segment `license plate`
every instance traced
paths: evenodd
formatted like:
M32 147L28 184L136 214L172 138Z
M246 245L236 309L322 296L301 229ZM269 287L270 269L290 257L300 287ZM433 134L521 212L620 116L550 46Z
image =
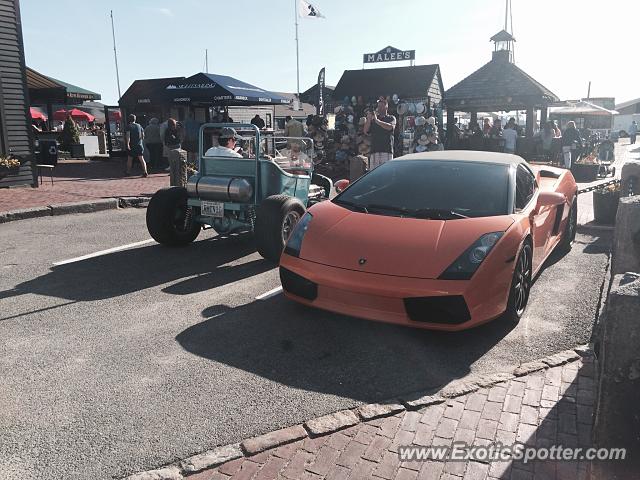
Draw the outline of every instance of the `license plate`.
M204 216L208 216L212 217L221 218L224 216L224 203L217 202L201 201L201 214Z

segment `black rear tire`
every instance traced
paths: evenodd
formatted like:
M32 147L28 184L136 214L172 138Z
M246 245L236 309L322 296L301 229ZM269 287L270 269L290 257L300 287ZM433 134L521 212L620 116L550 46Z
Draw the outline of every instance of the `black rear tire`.
M568 222L563 233L558 247L560 251L567 252L571 250L572 246L576 236L577 228L577 200L574 200L568 215Z
M261 203L257 212L255 227L255 239L258 252L266 259L276 262L278 262L287 240L292 230L305 212L305 208L301 201L296 198L285 195L274 195L267 198Z
M190 221L187 220L188 207L187 202L188 195L186 189L182 187L169 187L157 191L150 200L146 214L146 220L148 231L154 240L161 244L174 247L187 245L195 240L201 229L201 225L193 220L193 214Z
M532 279L532 249L529 243L525 242L516 261L512 282L510 288L507 306L504 316L509 323L517 324L524 313L528 303Z

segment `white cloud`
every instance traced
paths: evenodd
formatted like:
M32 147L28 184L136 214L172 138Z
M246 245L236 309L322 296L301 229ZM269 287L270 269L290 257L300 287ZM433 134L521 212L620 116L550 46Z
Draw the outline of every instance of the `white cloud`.
M161 14L168 17L173 17L174 15L172 11L168 8L159 8L155 10Z

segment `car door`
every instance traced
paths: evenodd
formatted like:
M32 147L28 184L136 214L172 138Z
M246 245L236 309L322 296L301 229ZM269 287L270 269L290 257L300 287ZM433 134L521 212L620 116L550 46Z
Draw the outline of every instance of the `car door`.
M521 164L517 167L516 174L515 207L517 212L529 215L533 240L533 270L537 271L546 254L546 247L548 239L548 233L551 229L547 227L548 222L553 220L552 210L548 207L543 207L538 211L536 211L535 198L537 198L538 186L534 174L525 165Z

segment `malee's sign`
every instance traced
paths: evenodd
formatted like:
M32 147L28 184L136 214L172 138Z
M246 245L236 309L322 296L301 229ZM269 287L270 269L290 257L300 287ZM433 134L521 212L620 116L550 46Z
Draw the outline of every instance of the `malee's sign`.
M410 50L404 51L393 47L389 46L377 52L363 55L363 63L371 63L395 61L411 60L415 60L415 50Z

